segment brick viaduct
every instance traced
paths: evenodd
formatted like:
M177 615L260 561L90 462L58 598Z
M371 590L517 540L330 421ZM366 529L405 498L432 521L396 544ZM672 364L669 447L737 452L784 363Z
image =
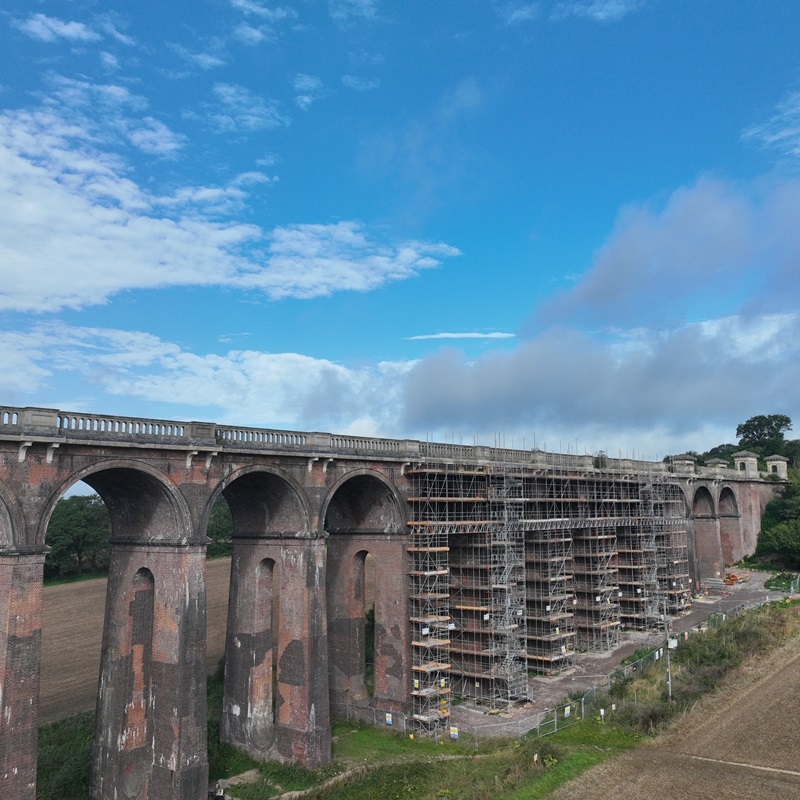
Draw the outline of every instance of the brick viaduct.
M223 494L235 520L227 638L223 736L260 759L295 760L314 768L330 758L330 708L339 704L370 706L380 712L407 712L410 682L406 563L407 467L421 463L507 461L591 471L592 457L417 442L64 413L51 409L2 407L0 413L0 781L4 796L33 800L35 793L43 569L48 521L56 503L74 483L83 480L103 498L112 519L111 559L92 768L92 797L200 800L207 790L205 615L204 571L207 521L215 501ZM719 576L722 565L754 551L763 507L776 488L755 474L725 469L697 470L688 462L674 465L674 482L682 487L694 523L693 581ZM377 563L375 687L370 697L364 685L364 562L369 553ZM609 459L608 470L668 470L663 464Z

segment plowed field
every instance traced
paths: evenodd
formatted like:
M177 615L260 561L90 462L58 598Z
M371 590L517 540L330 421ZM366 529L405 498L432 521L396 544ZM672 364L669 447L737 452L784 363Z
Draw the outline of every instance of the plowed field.
M800 800L800 639L796 639L780 651L765 659L754 660L735 678L683 720L673 732L616 760L589 771L552 796L558 800L735 800Z
M41 680L40 723L47 723L74 713L95 710L106 593L106 579L95 580L44 587L44 602ZM206 576L208 653L209 669L213 670L223 656L228 598L230 559L220 559L207 562Z

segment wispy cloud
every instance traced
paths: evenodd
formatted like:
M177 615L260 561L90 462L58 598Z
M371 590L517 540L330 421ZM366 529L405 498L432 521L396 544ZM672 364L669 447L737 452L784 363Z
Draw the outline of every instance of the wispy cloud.
M287 126L290 119L280 111L278 103L255 94L245 87L227 83L216 83L211 91L214 100L209 117L214 127L220 132L249 132Z
M359 164L363 170L376 178L396 177L408 195L405 201L412 216L426 213L441 202L446 192L459 184L463 171L473 158L473 154L462 144L460 133L467 123L484 108L485 90L476 78L465 78L442 94L427 115L404 120L402 124L389 127L362 142Z
M0 205L6 210L0 217L1 310L44 312L102 303L121 290L165 287L222 285L261 292L274 299L320 297L339 291L368 291L391 281L407 279L459 252L446 244L412 241L395 243L375 240L359 223L284 226L270 231L238 222L236 213L253 189L272 180L258 171L242 174L225 186L181 187L168 196L155 195L132 180L124 158L99 149L91 127L77 125L50 109L36 113L10 111L0 115ZM170 151L174 139L155 120L148 118L146 127L126 129L139 148L155 152ZM131 101L127 94L104 90L118 105Z
M516 334L511 333L493 332L488 333L472 332L464 332L460 333L443 333L419 335L404 338L409 341L425 340L464 339L484 339L488 340L511 339L515 338Z
M185 145L186 137L173 131L160 121L148 116L142 119L139 124L132 124L128 127L127 134L130 141L136 148L145 153L166 158L175 156Z
M794 91L785 97L777 107L774 115L764 123L752 126L746 130L742 136L746 139L756 140L769 148L778 151L782 156L795 157L800 156L800 91Z
M186 143L186 137L172 130L162 122L151 116L140 116L148 105L147 99L130 91L127 87L114 83L95 83L51 73L46 78L51 90L42 107L46 110L29 114L21 111L16 117L9 111L2 124L11 125L11 120L16 118L20 126L17 132L20 137L31 136L44 137L42 143L44 147L54 131L65 136L56 152L66 155L68 149L66 138L85 141L93 140L97 146L110 146L129 143L142 152L167 159L175 157ZM31 145L31 153L36 151L36 147Z
M11 22L16 28L32 38L45 42L53 42L59 39L65 39L69 41L86 43L98 41L102 38L100 34L83 23L74 21L66 21L40 13L36 13L23 20L15 20Z
M515 2L505 3L498 7L497 11L504 23L510 25L531 21L537 19L541 12L539 3Z
M299 108L306 111L323 93L323 82L319 77L302 73L298 73L292 79L292 87L297 93L295 101Z
M335 20L340 21L344 21L355 18L372 19L377 16L377 4L376 0L329 0L328 5L330 16Z
M206 71L223 66L227 63L225 58L219 53L219 46L215 47L213 51L195 52L191 51L182 45L174 43L170 43L170 48L184 60L191 65Z
M100 16L97 21L97 26L104 34L120 43L128 46L132 46L136 44L136 40L123 31L126 26L125 22L118 14L108 13Z
M561 2L556 5L553 12L554 18L564 18L570 16L584 17L600 22L609 22L618 20L637 10L641 9L645 4L645 0L572 0L568 2Z
M277 228L269 236L268 258L264 270L240 277L242 285L264 289L273 300L288 297L310 298L329 295L339 290L368 291L386 283L413 277L423 270L440 266L443 259L459 255L459 250L446 244L412 241L394 245L372 241L362 226L354 222L342 222L330 225L304 224Z
M253 15L271 21L277 21L285 19L296 19L297 13L294 9L285 6L271 7L256 0L230 0L231 6L247 15Z
M362 92L378 88L380 85L380 80L376 78L364 78L352 75L346 75L342 77L343 85L353 90Z

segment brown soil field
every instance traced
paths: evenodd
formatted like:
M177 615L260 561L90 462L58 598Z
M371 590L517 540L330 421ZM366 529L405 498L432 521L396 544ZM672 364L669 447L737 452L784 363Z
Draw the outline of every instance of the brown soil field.
M669 732L649 744L587 772L551 796L557 800L673 800L800 800L800 638L796 638L769 657L753 659L715 694L701 703Z
M75 713L94 710L96 701L106 594L106 580L101 579L44 587L40 712L40 723L45 724ZM230 558L207 561L206 572L208 656L209 670L213 672L223 655L227 614Z

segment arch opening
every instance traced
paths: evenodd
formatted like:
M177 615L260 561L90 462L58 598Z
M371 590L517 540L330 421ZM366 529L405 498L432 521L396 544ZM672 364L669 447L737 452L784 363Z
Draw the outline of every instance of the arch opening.
M402 520L399 505L391 489L381 480L373 475L358 475L346 480L334 493L326 509L324 527L327 532L333 534L344 533L375 534L397 533L401 530Z

